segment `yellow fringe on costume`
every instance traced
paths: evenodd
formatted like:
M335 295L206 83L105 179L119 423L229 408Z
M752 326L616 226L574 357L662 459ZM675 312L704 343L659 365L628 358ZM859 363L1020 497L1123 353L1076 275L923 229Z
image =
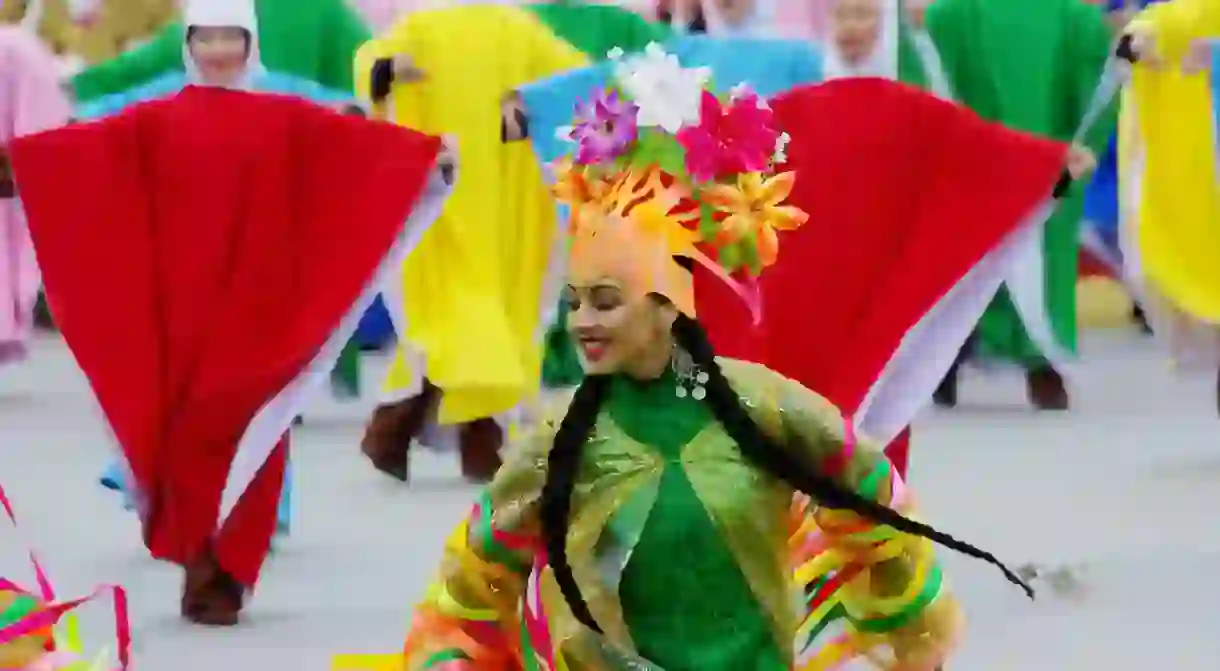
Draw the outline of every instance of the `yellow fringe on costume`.
M1220 32L1220 3L1214 1L1177 0L1148 8L1134 23L1132 27L1149 31L1164 62L1162 66L1137 65L1124 100L1124 115L1135 114L1134 127L1121 136L1120 155L1129 155L1120 170L1129 169L1132 142L1142 150L1143 164L1136 208L1139 265L1146 280L1175 306L1205 321L1220 322L1220 266L1215 262L1220 252L1220 190L1217 186L1214 113L1209 74L1184 75L1179 66L1192 41Z
M557 233L554 203L528 143L501 144L501 98L519 86L589 62L581 53L557 38L529 12L515 7L484 5L413 12L385 36L366 43L356 55L355 72L358 93L367 100L371 68L376 59L406 53L427 76L420 82L393 86L388 106L373 111L402 125L433 134L450 133L458 138L459 178L444 211L405 264L402 293L408 333L398 335L425 352L427 378L444 391L440 414L441 423L460 423L505 412L538 392L541 378L540 319L544 276ZM386 381L386 391L396 395L412 388L425 371L416 371L400 345Z

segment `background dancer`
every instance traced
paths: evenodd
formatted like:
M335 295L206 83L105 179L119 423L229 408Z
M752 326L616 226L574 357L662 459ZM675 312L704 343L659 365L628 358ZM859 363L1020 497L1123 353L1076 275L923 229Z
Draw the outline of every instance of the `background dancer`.
M360 108L351 94L327 89L312 81L266 70L259 59L257 19L254 6L249 0L192 0L185 5L183 45L187 54L185 72L171 72L133 90L101 97L78 107L75 114L76 119L89 120L115 114L134 104L175 94L189 84L269 92L300 97L338 109ZM123 463L115 459L100 478L103 486L124 493L124 505L132 510L135 503L126 487ZM278 514L277 531L287 534L291 529L291 469L286 472L285 488ZM332 390L337 386L332 373Z
M405 482L409 476L409 450L431 424L444 426L458 446L463 474L471 480L488 481L500 465L499 451L510 414L539 393L541 362L541 314L552 306L543 304L542 289L558 237L553 206L528 147L501 143L501 102L514 88L588 61L529 10L511 6L473 5L411 13L385 35L362 46L356 58L357 85L362 98L372 101L375 116L439 134L452 134L462 154L462 175L438 225L427 234L416 254L422 261L407 263L401 281L385 292L400 344L387 378L383 403L373 412L361 448L377 469Z
M1014 0L938 0L927 7L926 25L941 57L955 98L987 119L1063 141L1072 137L1090 102L1110 52L1111 36L1100 8L1075 0L1057 0L1035 4ZM1073 187L1045 225L1041 270L1031 265L1020 277L1010 278L981 322L971 346L978 357L1016 362L1024 369L1029 401L1040 410L1066 410L1070 402L1063 378L1052 364L1053 357L1076 352L1076 292L1082 188ZM1086 137L1088 148L1100 155L1114 126L1112 114L1092 126ZM947 408L956 405L958 398L958 367L953 368L936 394L936 403ZM1017 312L1019 304L1027 304L1031 313Z
M310 389L324 377L374 295L438 212L447 189L432 169L441 142L435 138L335 113L290 97L257 95L233 90L249 72L231 67L227 86L191 87L173 97L136 106L115 116L18 140L11 147L14 168L53 306L64 336L94 390L130 468L146 544L153 556L185 567L181 614L195 623L233 625L269 551L287 461L290 424ZM64 184L73 185L74 199L61 198ZM247 34L246 49L253 52L254 34Z
M1213 4L1187 0L1174 0L1145 8L1129 24L1122 44L1136 62L1128 92L1119 144L1119 171L1125 232L1131 235L1124 256L1146 300L1157 335L1167 342L1175 359L1182 368L1216 368L1220 362L1220 277L1214 263L1220 207L1215 151L1217 120L1216 92L1220 89L1213 39L1220 34L1220 10ZM1216 406L1220 413L1220 372L1216 380Z
M25 358L34 325L35 307L39 291L39 272L23 214L15 187L7 151L7 143L14 138L66 124L69 114L69 103L60 88L52 56L35 38L16 27L0 26L0 365Z

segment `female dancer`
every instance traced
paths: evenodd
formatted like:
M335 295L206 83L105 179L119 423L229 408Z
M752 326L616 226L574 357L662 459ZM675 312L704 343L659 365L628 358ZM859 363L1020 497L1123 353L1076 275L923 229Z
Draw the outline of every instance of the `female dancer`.
M880 80L853 80L804 89L762 105L757 95L738 93L726 104L703 94L700 114L684 118L675 138L657 127L666 111L691 110L675 97L691 83L673 72L663 100L624 97L625 84L583 105L572 133L580 152L557 168L556 194L572 208L568 322L588 374L568 402L551 409L522 441L449 544L440 577L419 609L406 645L406 669L560 668L787 671L794 665L789 510L795 491L810 495L820 506L799 511L798 526L817 535L799 579L814 585L808 626L817 632L830 613L846 613L849 635L812 653L807 669L824 669L855 655L888 658L900 668L927 671L941 664L956 637L961 618L927 539L996 563L995 558L894 512L911 506L901 479L871 441L857 440L835 404L762 365L715 357L712 341L734 342L760 312L731 304L738 292L755 308L750 280L732 280L760 272L762 350L751 354L789 366L812 345L791 353L774 347L798 345L810 331L781 333L784 326L818 324L868 343L841 352L852 365L835 392L875 379L922 306L923 313L944 293L936 271L894 290L893 303L903 315L858 331L854 318L880 295L855 283L867 276L833 277L841 288L826 310L808 310L799 279L819 280L871 258L855 247L826 249L824 265L785 266L787 241L806 235L797 262L814 260L817 243L856 239L835 232L845 204L855 203L853 223L877 232L894 214L857 197L881 188L914 215L922 199L955 195L981 164L998 171L979 178L1003 204L978 220L989 232L943 254L956 269L1013 231L1016 219L1051 188L1063 162L1064 147L993 127L944 102ZM730 114L739 143L727 151L698 119ZM959 337L939 357L948 361L995 289L994 284L956 326ZM896 149L917 155L892 172L860 170ZM936 175L909 194L897 188L915 163ZM698 239L711 242L721 269L698 249ZM700 278L719 277L723 290L704 293ZM783 129L791 138L788 157L774 151ZM929 395L943 368L915 385ZM813 197L824 220L804 224ZM837 117L844 133L821 133ZM917 224L911 238L921 238L932 227Z

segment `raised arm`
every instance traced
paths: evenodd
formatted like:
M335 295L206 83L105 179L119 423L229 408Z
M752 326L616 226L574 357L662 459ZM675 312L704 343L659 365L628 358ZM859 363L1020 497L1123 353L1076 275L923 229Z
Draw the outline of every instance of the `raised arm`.
M1195 40L1220 37L1220 4L1212 0L1173 0L1169 2L1154 3L1140 12L1127 28L1127 32L1142 33L1154 38L1156 50L1160 56L1174 63L1180 62L1188 53Z
M537 554L538 538L537 506L545 477L547 455L556 429L555 422L546 422L508 450L509 457L464 521L447 541L439 578L429 587L425 600L417 607L405 647L405 671L425 671L459 659L470 662L475 668L522 668L521 608L523 592Z

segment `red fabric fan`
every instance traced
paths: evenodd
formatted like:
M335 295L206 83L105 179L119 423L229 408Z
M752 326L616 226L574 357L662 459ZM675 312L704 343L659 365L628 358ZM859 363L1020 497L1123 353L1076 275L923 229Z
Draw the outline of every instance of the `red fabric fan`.
M118 116L14 140L10 150L50 303L65 339L88 378L130 466L140 500L146 544L155 557L181 563L191 561L210 543L221 566L243 584L253 585L270 544L287 450L287 432L307 387L323 378L385 273L389 272L435 215L444 194L422 197L440 144L438 139L386 124L348 117L287 97L191 87L173 98L139 105Z
M785 169L797 171L797 184L790 201L811 215L808 224L782 236L778 262L759 278L764 313L761 328L751 331L747 312L733 293L713 278L700 273L696 281L699 316L722 354L756 360L828 397L871 436L887 442L895 437L924 405L1000 283L998 252L1007 245L1029 243L1019 233L1037 218L1064 166L1066 146L985 122L971 112L910 87L879 79L845 79L793 90L770 101L779 125L791 135Z

